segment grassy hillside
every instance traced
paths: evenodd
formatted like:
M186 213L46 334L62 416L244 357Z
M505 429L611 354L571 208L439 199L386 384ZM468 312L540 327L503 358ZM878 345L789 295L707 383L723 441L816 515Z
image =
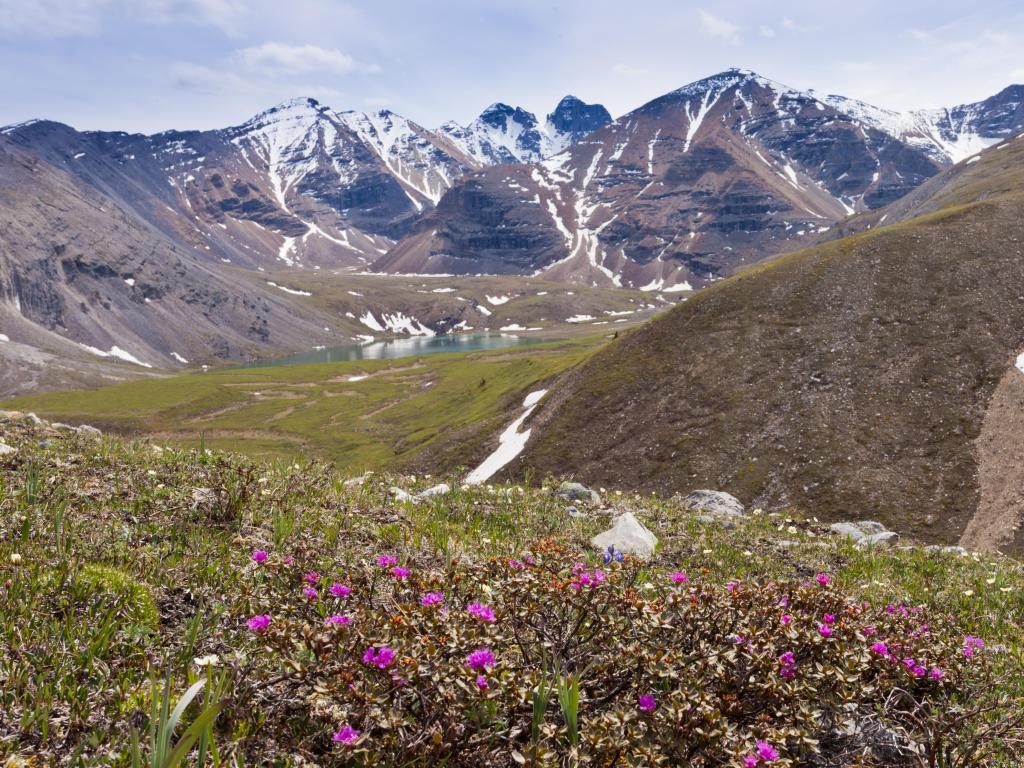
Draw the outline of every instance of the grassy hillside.
M974 448L994 389L1024 347L1024 188L1020 185L1024 140L1018 139L951 175L936 196L957 203L920 217L831 242L752 269L716 285L601 351L571 376L537 414L534 436L519 467L577 474L589 481L667 492L717 486L751 502L791 504L826 518L875 517L899 530L935 541L956 541L978 506L981 494ZM1019 445L1019 436L1005 435L1003 444ZM1011 519L1003 526L1013 538ZM1016 452L1004 468L1016 465Z
M3 406L37 413L58 421L93 424L125 434L146 434L164 443L196 448L202 438L206 446L241 451L254 455L286 457L313 456L328 459L351 471L400 465L421 469L451 468L480 461L487 453L487 446L528 392L584 359L606 340L602 337L466 354L446 354L385 360L213 371L128 383L100 389L51 393L9 401Z
M860 549L829 535L815 519L782 511L754 512L727 525L702 519L673 501L607 491L607 505L572 518L548 487L458 487L421 504L394 501L390 485L416 490L439 479L380 476L347 480L316 462L266 464L214 452L184 451L61 430L23 418L0 417L0 440L15 449L0 457L0 563L5 619L0 625L0 758L8 765L107 766L476 766L751 765L792 767L1017 766L1024 757L1024 694L1021 677L1024 568L1010 559L924 549ZM661 538L652 561L603 559L585 543L623 509L632 511ZM182 722L170 737L167 714L180 700ZM179 745L181 762L157 756Z

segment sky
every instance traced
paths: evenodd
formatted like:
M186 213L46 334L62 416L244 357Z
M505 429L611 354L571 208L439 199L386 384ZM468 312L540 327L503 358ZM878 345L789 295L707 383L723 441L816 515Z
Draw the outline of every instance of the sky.
M669 0L159 0L0 0L0 125L41 117L58 120L79 128L153 133L165 129L204 129L235 125L285 99L309 95L338 110L388 108L430 128L452 119L467 124L488 105L499 100L544 115L566 94L603 104L617 117L664 93L730 67L750 69L795 88L837 93L894 109L933 108L980 100L1013 83L1024 83L1024 5L1018 0L877 0L841 1Z

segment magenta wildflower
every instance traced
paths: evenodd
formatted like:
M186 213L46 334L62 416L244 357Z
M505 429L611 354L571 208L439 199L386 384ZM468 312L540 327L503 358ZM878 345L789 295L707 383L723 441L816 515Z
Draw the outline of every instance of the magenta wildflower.
M735 591L737 588L738 584L735 582L729 581L731 582L729 582L725 584L725 588L730 591Z
M933 667L930 671L929 675L932 679L937 681L943 679L944 675L943 670L937 667Z
M271 622L271 615L256 615L247 620L247 625L250 630L256 633L262 632L268 627Z
M873 626L869 626L862 629L862 633L866 636L872 636L877 634L877 628Z
M478 602L474 602L469 605L467 609L470 614L486 622L495 622L496 618L492 608Z
M487 648L479 648L468 655L466 659L466 663L469 668L478 671L485 671L495 664L495 658L493 652Z
M481 674L476 677L475 683L478 689L482 691L489 688L489 684L487 679L485 675Z
M641 712L648 713L653 712L658 706L655 696L649 693L640 696L638 700L638 707Z
M888 658L890 654L888 647L885 643L881 642L877 642L870 647L873 652L881 656Z
M779 759L779 753L769 742L762 740L756 741L757 755L759 759L767 763L773 762Z
M688 583L689 579L687 574L681 571L677 571L670 574L669 579L676 583L683 584Z
M407 578L410 574L410 570L403 567L397 566L392 569L393 576L397 580L403 580Z
M832 636L833 632L832 628L826 624L823 624L818 627L818 631L821 636L825 638L828 638Z
M825 613L823 617L824 623L830 625L835 623L836 617L834 614Z
M292 556L287 556L284 560L284 564L286 565L290 565L294 564L294 557Z
M348 597L351 592L351 588L339 583L333 583L329 590L332 595L336 597Z
M393 650L385 645L376 651L371 645L364 653L362 659L363 663L369 665L375 665L380 669L384 669L390 666L394 663L396 656Z
M823 573L819 573L815 576L815 580L822 586L829 584L831 580L827 574Z
M440 604L444 601L444 596L443 592L427 592L421 599L421 604L427 607Z
M263 550L254 550L251 556L252 560L258 563L262 563L266 561L268 557L268 553Z
M310 571L304 575L304 579L311 584L315 584L319 582L320 576L319 572L314 571Z
M303 589L304 596L311 600L316 600L318 596L317 590L311 586L308 586Z
M788 651L779 656L778 660L781 666L780 671L780 676L787 680L791 680L795 675L796 665L794 655L792 651Z
M333 735L333 740L347 745L352 745L359 739L361 732L353 728L349 724L345 724L342 728Z
M743 760L743 768L757 768L758 763L759 761L757 756L752 754L744 757Z
M350 616L337 614L339 615L332 615L327 617L325 621L325 625L345 625L350 624L352 620Z
M790 624L792 620L792 616L788 614L783 614L780 618L782 625L786 625Z
M389 568L397 564L397 559L394 555L386 554L384 555L380 555L377 559L378 566L382 568Z

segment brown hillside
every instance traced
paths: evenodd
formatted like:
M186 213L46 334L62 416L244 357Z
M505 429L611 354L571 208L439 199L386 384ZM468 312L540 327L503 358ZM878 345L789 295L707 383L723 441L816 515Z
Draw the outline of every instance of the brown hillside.
M822 518L875 518L923 539L956 542L979 506L980 490L975 448L993 392L1024 346L1024 139L1018 138L951 174L935 195L956 203L924 216L805 250L717 284L661 318L614 343L572 373L534 420L534 437L516 468L575 474L585 481L672 493L703 487L726 489L746 502L796 505Z

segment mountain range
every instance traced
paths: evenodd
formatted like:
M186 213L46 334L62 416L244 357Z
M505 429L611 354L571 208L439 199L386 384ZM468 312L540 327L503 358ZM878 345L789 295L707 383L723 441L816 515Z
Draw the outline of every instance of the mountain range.
M409 314L408 304L350 307L342 317L302 300L310 293L267 278L268 271L314 274L326 286L360 273L533 275L548 281L682 293L708 285L750 264L838 234L851 214L878 209L908 194L952 165L1024 128L1024 86L1012 86L985 101L936 111L895 113L842 97L793 90L749 71L729 70L668 93L614 120L603 107L567 95L542 122L524 109L494 103L466 127L450 122L432 130L389 111L335 111L307 97L284 102L237 126L211 131L170 131L149 136L119 132L81 132L55 121L33 121L0 129L0 335L24 343L49 365L76 353L158 367L236 359L353 339L365 311ZM448 303L417 322L440 333L463 322ZM395 333L418 323L397 324Z

